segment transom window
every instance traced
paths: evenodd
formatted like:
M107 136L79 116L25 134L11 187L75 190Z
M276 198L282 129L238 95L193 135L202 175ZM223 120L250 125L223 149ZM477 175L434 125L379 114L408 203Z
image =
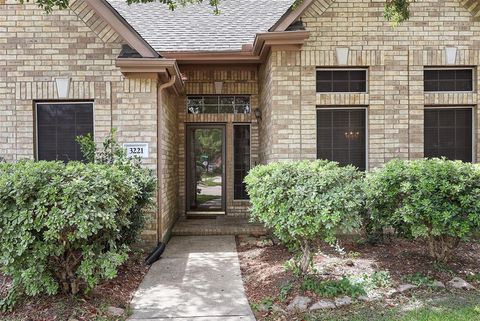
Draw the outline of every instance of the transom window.
M362 170L366 169L366 108L339 109L322 109L317 109L317 159L325 159L338 162L341 165L353 165Z
M452 68L438 69L428 68L424 70L424 91L429 92L456 91L473 91L473 68Z
M76 141L76 137L94 133L93 117L93 103L89 102L85 103L73 103L36 103L36 109L37 131L37 159L50 161L54 160L58 160L66 162L75 160L80 161L84 159L80 149L80 145Z
M317 92L367 92L367 69L345 69L341 70L329 69L317 69L317 87Z
M471 163L472 159L473 138L472 140L472 108L425 108L425 115L424 144L424 154L426 158L439 157L445 157L452 160L459 160Z
M247 114L251 112L250 96L187 96L187 107L188 113L193 114Z

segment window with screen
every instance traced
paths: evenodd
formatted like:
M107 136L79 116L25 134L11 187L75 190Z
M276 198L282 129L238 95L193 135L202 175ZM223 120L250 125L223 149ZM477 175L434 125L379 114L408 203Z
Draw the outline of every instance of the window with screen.
M249 197L246 191L244 180L246 176L250 170L251 164L251 156L250 152L251 148L250 133L250 125L235 125L234 128L234 199L239 200L248 200Z
M429 108L425 109L424 132L424 154L426 158L441 157L445 157L452 160L461 160L467 162L472 162L472 108Z
M247 114L251 112L250 97L248 96L188 96L187 99L187 107L188 113L193 114Z
M342 165L353 165L362 170L366 170L366 109L317 109L317 158L335 161Z
M367 69L336 70L328 69L323 70L318 68L316 82L317 92L367 92Z
M473 91L473 69L469 68L463 69L455 69L424 69L424 91L429 92L456 91Z
M93 134L93 103L36 103L36 109L37 131L37 159L50 161L55 160L65 161L84 160L83 156L80 149L80 145L76 141L76 137L88 134Z

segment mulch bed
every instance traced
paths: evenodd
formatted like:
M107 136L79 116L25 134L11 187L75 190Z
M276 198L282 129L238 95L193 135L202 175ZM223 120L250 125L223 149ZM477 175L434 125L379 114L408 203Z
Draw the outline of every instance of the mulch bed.
M135 292L149 268L144 265L144 254L136 253L131 255L129 259L119 270L118 277L115 279L104 283L100 285L87 295L74 298L64 295L48 296L44 296L37 298L23 298L17 304L14 313L0 313L0 320L31 321L59 321L64 320L87 321L94 320L100 317L105 317L101 320L124 320L127 316L119 317L115 317L109 316L106 310L110 306L125 309L125 314L128 313L128 306ZM6 289L8 286L9 281L3 282L6 278L0 274L0 297L6 294Z
M348 252L359 252L361 258L374 261L376 265L376 270L385 270L389 271L395 281L401 282L403 276L417 273L430 276L435 279L444 282L448 282L454 276L465 278L469 275L480 273L480 243L467 243L463 244L457 249L454 258L447 264L435 263L431 258L426 255L427 250L424 242L412 242L395 239L385 244L373 245L356 245L353 243L345 244L345 250ZM327 247L324 253L332 253L332 249Z
M394 239L384 244L376 245L363 244L354 240L345 240L340 243L344 253L340 253L330 246L323 244L318 245L318 253L315 257L315 262L320 274L326 278L339 278L343 275L355 275L370 274L375 271L388 271L391 275L393 287L405 282L405 276L419 273L445 283L457 276L466 279L470 276L480 273L480 243L474 243L462 244L458 249L453 260L447 265L434 263L426 254L425 244ZM313 293L303 293L300 289L300 281L290 272L285 272L284 263L293 256L283 245L263 246L239 237L237 241L237 245L247 297L251 303L260 303L266 299L274 299L278 305L285 308L296 295L308 296L318 300ZM295 285L284 302L278 302L281 287L288 283ZM471 284L478 286L478 279Z

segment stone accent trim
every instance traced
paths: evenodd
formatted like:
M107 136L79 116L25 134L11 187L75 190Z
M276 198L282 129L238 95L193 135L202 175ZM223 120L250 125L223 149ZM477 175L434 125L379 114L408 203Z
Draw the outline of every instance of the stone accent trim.
M15 82L15 89L16 99L31 100L57 100L58 98L55 81L46 81L42 82ZM78 100L85 100L92 99L93 96L102 99L110 99L111 95L111 82L101 82L75 81L71 83L69 96L65 99Z
M327 93L316 93L316 105L327 105L333 106L350 105L370 105L370 99L369 94L353 93L350 94L348 93L333 94Z

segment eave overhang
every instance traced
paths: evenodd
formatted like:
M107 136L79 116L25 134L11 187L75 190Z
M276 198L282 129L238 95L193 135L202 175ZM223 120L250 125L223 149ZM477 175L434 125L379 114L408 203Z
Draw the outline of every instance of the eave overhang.
M480 21L480 1L478 0L456 0L458 1L468 10L469 10L473 17L473 20L476 21Z
M222 52L162 52L162 56L166 58L175 59L178 64L262 64L266 59L268 54L272 49L291 50L300 50L304 43L310 36L309 31L285 31L283 32L270 32L257 34L253 46L250 46L247 50Z
M120 68L120 72L127 77L134 77L137 75L150 75L158 79L160 83L166 83L174 76L176 76L176 80L173 87L177 93L183 92L184 87L184 83L182 79L182 76L175 59L155 58L116 58L116 67Z
M287 30L287 28L299 18L305 11L315 0L303 0L303 2L298 5L295 9L289 9L279 20L275 25L271 27L269 31L274 32L279 32Z
M160 56L140 35L107 1L103 0L84 0L95 12L119 34L125 41L143 57L148 58L159 58Z

